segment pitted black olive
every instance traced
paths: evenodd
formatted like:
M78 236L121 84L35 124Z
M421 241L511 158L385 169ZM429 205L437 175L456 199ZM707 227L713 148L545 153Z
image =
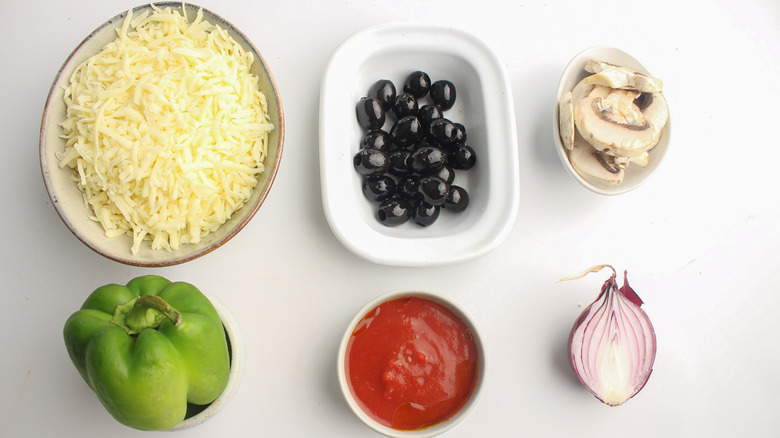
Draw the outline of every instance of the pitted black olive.
M449 211L457 213L464 211L467 207L469 203L469 196L465 189L459 186L451 185L449 192L443 205L443 208Z
M390 164L387 155L383 152L377 149L369 148L361 149L353 156L353 164L355 168L361 175L370 176L384 174L388 169Z
M398 95L392 107L392 111L398 119L411 115L416 115L419 109L417 99L411 94L407 93L403 93Z
M398 119L393 126L390 133L391 136L395 145L401 148L407 148L415 145L423 134L423 131L420 123L416 116L412 115Z
M405 149L396 149L389 154L390 165L388 171L391 174L398 176L404 176L412 172L411 159L412 152Z
M439 217L441 207L425 203L426 202L421 202L415 206L412 211L412 219L416 224L427 227L433 224Z
M459 144L454 144L449 149L447 160L453 168L460 170L466 170L470 169L475 165L477 157L474 150L471 146Z
M356 107L356 112L358 121L361 126L367 129L381 129L385 122L385 113L381 103L378 99L369 97L362 97L359 101Z
M456 99L456 90L454 84L447 80L439 80L430 85L430 96L434 103L446 111L452 108Z
M455 172L453 168L446 163L429 175L438 177L446 182L451 185L454 180L455 176Z
M412 175L408 175L398 182L397 186L397 190L399 194L408 199L417 200L422 200L422 196L419 191L420 181L419 177Z
M456 136L457 129L454 123L445 118L439 118L431 121L429 128L429 134L435 141L441 144L448 144L453 142Z
M418 142L415 148L415 150L416 150L428 147L441 148L439 144L429 137L422 137Z
M387 175L367 177L364 181L362 187L365 197L373 201L382 201L391 197L396 191L396 184L394 179Z
M393 197L382 201L377 211L377 217L379 222L387 226L398 226L408 221L411 216L411 206L408 201L402 198Z
M441 108L435 105L425 104L419 108L417 116L424 128L425 132L428 132L431 122L435 119L443 117L443 112Z
M467 134L466 129L464 125L460 123L455 123L456 132L454 141L452 142L460 144L465 144L467 139Z
M444 181L437 177L425 177L420 180L420 184L417 191L422 195L422 201L432 205L442 205L445 201L450 190L450 185Z
M371 148L386 151L392 147L392 140L389 133L380 129L376 129L367 132L361 140L360 145L360 149Z
M441 149L434 147L424 147L418 149L412 154L411 161L412 168L413 170L422 174L429 174L435 171L445 163L445 156Z
M385 79L381 79L372 85L369 91L369 97L374 97L381 103L385 111L389 111L392 107L397 95L395 86L392 81Z
M426 95L431 87L431 80L428 74L422 71L415 71L408 76L404 84L403 90L407 93L414 95L418 99Z

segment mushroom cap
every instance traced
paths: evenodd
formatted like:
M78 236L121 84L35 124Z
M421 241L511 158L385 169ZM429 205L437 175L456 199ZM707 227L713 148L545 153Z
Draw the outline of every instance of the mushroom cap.
M598 150L617 156L631 158L642 154L658 142L662 128L654 125L633 101L640 94L634 91L622 90L614 90L606 97L599 97L589 96L581 100L574 108L575 125L585 140Z

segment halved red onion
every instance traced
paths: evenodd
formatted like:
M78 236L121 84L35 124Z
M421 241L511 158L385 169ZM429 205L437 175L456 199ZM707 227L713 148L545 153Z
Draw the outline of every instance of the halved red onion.
M608 265L598 265L577 276L563 279L568 280L580 278L592 272L597 272L606 267L612 269L612 275L604 284L597 299L582 312L575 322L570 334L568 347L570 364L583 385L600 400L610 406L620 405L635 395L644 387L652 372L656 351L656 339L653 327L647 315L640 307L644 303L629 285L626 272L624 270L624 285L618 289L615 269Z

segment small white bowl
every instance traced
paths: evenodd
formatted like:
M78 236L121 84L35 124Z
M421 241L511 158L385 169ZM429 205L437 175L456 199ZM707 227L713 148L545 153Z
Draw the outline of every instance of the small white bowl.
M445 295L431 291L412 289L410 290L398 290L384 294L372 300L360 309L347 327L339 347L337 362L338 379L343 396L354 414L365 424L370 428L379 433L392 438L430 438L448 431L467 417L477 404L486 380L487 362L485 347L482 339L473 321L457 303ZM445 306L457 317L466 324L472 335L476 345L479 362L477 380L472 394L468 401L455 415L441 423L420 430L399 430L388 427L378 422L364 412L354 398L347 379L345 363L347 346L356 326L366 314L376 307L385 302L393 299L412 296L429 299Z
M245 366L245 345L243 335L238 324L233 315L226 306L212 295L206 295L220 316L227 335L230 354L230 371L227 385L223 393L201 411L192 416L188 416L180 423L169 430L178 431L190 429L203 423L214 417L217 413L223 409L236 393L243 377Z
M182 244L177 251L153 250L145 241L136 255L131 254L132 238L128 236L108 238L100 224L88 218L95 213L84 204L81 192L71 178L74 171L69 168L60 168L57 154L64 150L65 142L61 137L62 129L59 124L65 120L66 108L63 100L64 88L75 68L116 38L116 31L122 24L127 12L123 12L104 23L84 39L68 57L56 76L49 93L42 118L39 152L43 179L53 206L65 224L75 236L90 248L108 258L125 264L148 267L169 266L185 262L209 253L228 241L247 225L268 195L278 170L282 154L285 127L281 99L271 71L259 52L244 34L223 18L203 8L203 19L223 28L247 52L253 53L255 58L251 72L259 78L259 88L266 96L269 114L275 129L270 133L264 172L246 204L234 213L231 218L196 244ZM181 11L184 6L188 19L193 20L200 7L178 2L162 2L153 5L163 9L167 7ZM131 9L134 16L152 8L147 4Z
M508 234L516 218L519 199L518 150L511 87L500 62L487 46L473 36L453 28L407 23L381 25L361 30L344 41L333 53L322 80L320 102L320 160L323 206L330 227L340 242L354 253L375 263L394 266L432 266L462 262L482 256L499 245ZM405 78L416 69L426 71L433 81L446 78L455 84L457 95L455 106L444 113L445 117L466 125L469 143L477 152L477 165L469 171L457 171L456 184L464 186L470 197L470 206L462 213L442 212L437 221L429 227L422 227L410 222L397 227L388 227L379 223L375 217L377 204L366 199L361 188L362 179L353 166L352 160L366 131L357 122L355 108L358 100L368 94L370 86L379 79L391 79L400 89Z
M659 166L667 152L670 143L671 129L671 118L667 123L657 144L650 152L650 163L644 168L631 164L626 171L623 181L615 187L607 187L593 184L580 176L571 164L565 147L561 139L558 103L562 95L571 90L583 79L590 74L584 68L589 59L595 59L630 68L645 74L651 74L641 63L629 54L619 49L605 46L599 46L584 50L574 57L565 68L559 81L554 108L553 126L554 144L564 166L574 179L588 189L596 193L604 195L618 195L634 189L643 183Z

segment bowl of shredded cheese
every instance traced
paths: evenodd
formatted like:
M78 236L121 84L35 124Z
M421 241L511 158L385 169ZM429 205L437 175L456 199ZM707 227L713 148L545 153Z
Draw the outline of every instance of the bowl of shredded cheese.
M45 187L58 214L76 237L101 255L126 264L138 266L167 266L186 262L215 250L238 233L253 217L269 193L280 163L284 136L284 118L280 97L273 76L261 55L245 35L221 17L205 9L185 3L159 3L140 6L113 17L90 34L69 56L55 78L44 110L40 135L40 158Z

